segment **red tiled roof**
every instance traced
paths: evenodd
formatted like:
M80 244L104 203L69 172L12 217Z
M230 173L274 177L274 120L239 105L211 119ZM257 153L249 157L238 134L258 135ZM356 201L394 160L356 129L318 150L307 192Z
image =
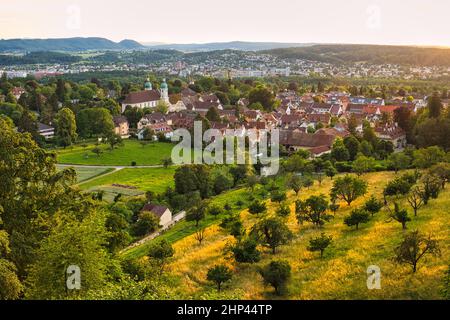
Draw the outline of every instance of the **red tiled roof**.
M123 104L135 104L147 102L159 101L161 97L159 92L155 90L146 90L148 91L133 92L129 94L123 102Z
M289 130L280 130L280 144L283 145L295 146L299 147L310 148L325 146L331 147L336 139L336 136L324 134L312 134Z

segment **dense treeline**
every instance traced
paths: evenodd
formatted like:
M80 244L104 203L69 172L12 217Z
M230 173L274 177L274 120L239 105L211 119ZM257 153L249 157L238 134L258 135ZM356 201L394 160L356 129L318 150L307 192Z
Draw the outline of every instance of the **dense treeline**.
M286 59L305 59L315 61L334 63L338 64L347 63L365 62L376 64L390 64L409 65L430 66L434 65L443 66L450 66L450 49L426 48L399 46L365 45L316 45L309 47L278 49L270 50L264 52Z
M64 64L75 63L81 61L81 57L63 53L55 52L33 52L27 54L23 56L11 55L0 55L0 65L6 66L13 65L23 65L36 64L59 63Z

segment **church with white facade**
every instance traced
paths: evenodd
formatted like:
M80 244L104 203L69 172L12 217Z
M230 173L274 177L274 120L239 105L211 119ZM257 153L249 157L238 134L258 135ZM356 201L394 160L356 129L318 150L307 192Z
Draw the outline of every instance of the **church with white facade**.
M163 81L160 86L160 90L154 90L152 84L148 78L144 85L144 90L137 92L133 92L127 95L126 99L122 103L122 111L123 113L128 106L132 107L145 108L154 108L159 104L157 103L164 102L170 109L171 105L169 99L168 86L165 79Z

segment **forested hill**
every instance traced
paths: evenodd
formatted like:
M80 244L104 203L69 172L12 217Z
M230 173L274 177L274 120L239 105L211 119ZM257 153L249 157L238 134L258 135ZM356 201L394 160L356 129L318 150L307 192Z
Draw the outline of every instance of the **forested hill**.
M377 64L395 64L406 65L429 66L450 66L450 49L400 46L366 45L337 45L316 45L308 47L278 49L268 50L263 52L283 58L305 59L315 61L334 63L348 63L365 62Z
M132 40L124 40L117 43L104 38L79 38L43 39L18 39L0 40L0 52L7 52L18 51L23 52L46 51L75 51L98 50L114 50L137 49L145 48L139 43Z

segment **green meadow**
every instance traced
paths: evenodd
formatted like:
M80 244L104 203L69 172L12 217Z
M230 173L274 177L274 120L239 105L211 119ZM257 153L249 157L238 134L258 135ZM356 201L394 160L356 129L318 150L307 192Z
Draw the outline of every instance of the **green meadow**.
M80 184L80 188L83 190L94 190L101 186L109 186L116 184L124 185L134 187L142 191L152 191L156 193L161 193L165 191L167 187L175 185L174 184L173 176L177 167L171 167L167 168L126 168L105 176L101 176L96 179L91 180L85 183Z
M98 146L103 152L98 156L91 151L97 146L94 144L77 145L70 148L57 150L57 155L58 163L63 164L84 165L107 166L131 166L133 161L138 166L145 166L160 165L163 159L170 157L173 146L171 143L150 143L143 146L139 141L133 140L125 140L122 146L117 147L113 150L110 149L109 145L101 144Z

